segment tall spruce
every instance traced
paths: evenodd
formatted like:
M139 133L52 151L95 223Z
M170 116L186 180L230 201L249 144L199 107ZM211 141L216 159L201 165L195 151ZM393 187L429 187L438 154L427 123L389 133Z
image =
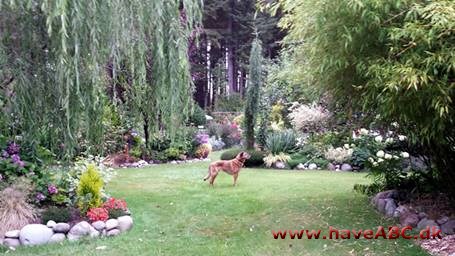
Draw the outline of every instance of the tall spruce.
M146 134L165 129L170 138L185 120L190 105L192 88L187 51L188 47L188 38L194 25L201 20L202 0L171 0L161 1L149 0L113 1L76 0L72 1L28 0L0 1L0 83L4 94L10 95L4 111L9 111L10 135L22 135L24 139L32 144L42 145L69 158L77 153L78 142L86 141L92 150L99 153L103 132L103 110L106 87L108 83L125 88L129 106L127 115L135 118L147 128Z
M251 52L249 62L249 76L247 92L246 98L245 115L245 126L246 132L245 132L247 147L247 149L254 149L255 139L255 135L254 128L256 123L258 108L259 101L261 88L263 82L262 71L262 48L260 40L257 37L252 44Z

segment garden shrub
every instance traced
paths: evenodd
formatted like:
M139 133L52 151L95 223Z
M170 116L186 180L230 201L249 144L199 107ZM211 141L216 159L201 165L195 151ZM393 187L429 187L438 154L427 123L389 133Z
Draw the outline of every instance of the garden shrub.
M195 156L196 157L201 159L206 158L207 158L210 153L211 153L212 149L211 145L207 143L205 144L203 144L199 145L194 154Z
M235 158L240 152L244 151L249 153L251 158L246 160L245 165L247 167L258 167L263 165L264 163L263 159L265 156L265 152L261 151L251 150L235 149L231 149L222 153L221 157L221 160L230 160Z
M196 126L205 126L207 122L206 115L205 111L197 104L194 104L193 112L190 116L189 121Z
M82 213L85 214L89 209L98 207L102 204L101 197L101 193L103 186L103 181L100 174L94 165L89 165L86 170L82 175L79 182L77 189L77 204Z
M280 162L287 163L291 158L290 156L282 152L280 153L275 155L271 153L272 154L270 154L263 158L265 166L270 168L272 165L278 162Z
M33 188L28 180L20 179L12 185L7 187L0 192L0 236L1 238L6 231L12 230L19 229L35 220L36 218L36 211L34 207L28 202L29 196Z
M290 109L291 113L289 113L289 117L294 128L294 129L305 132L310 132L321 131L325 127L326 123L330 116L330 113L321 106L319 106L312 104L314 105L295 105Z
M239 93L234 93L227 96L218 98L215 104L215 110L221 112L241 112L244 108L245 103L242 97Z
M272 133L267 136L266 147L267 151L268 151L273 154L276 155L280 153L292 153L296 148L297 141L295 133L291 130L286 130L284 131L276 131Z
M71 219L71 213L68 207L60 207L52 206L43 211L41 218L42 223L45 224L50 220L52 220L58 223L60 222L64 222L66 223L70 221Z
M167 159L170 160L176 160L180 158L180 155L184 153L184 151L178 149L178 148L171 147L167 149L166 149L164 153Z
M324 153L326 159L334 162L335 163L341 164L346 162L347 160L351 159L352 153L353 153L353 149L348 147L350 146L349 145L346 147L340 147L334 148L331 146L325 151L325 155Z

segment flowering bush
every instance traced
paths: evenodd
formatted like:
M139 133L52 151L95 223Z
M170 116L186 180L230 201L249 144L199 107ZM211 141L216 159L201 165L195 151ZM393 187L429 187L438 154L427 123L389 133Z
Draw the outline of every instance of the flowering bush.
M108 211L111 210L115 210L119 209L125 211L127 211L127 205L125 201L125 200L113 198L114 197L110 198L103 204L103 208L107 209Z
M330 116L330 113L322 107L314 104L312 105L306 105L294 104L289 110L291 111L289 115L291 122L295 129L305 132L317 131L323 128Z
M272 153L263 158L265 165L270 168L272 165L278 162L288 163L287 162L292 159L291 158L290 156L282 152L280 153L275 155L273 154Z
M353 149L347 144L346 143L344 147L340 147L334 148L331 145L325 152L325 158L336 163L341 164L345 162L349 159L350 159L353 153Z
M212 149L211 145L209 144L203 144L199 145L194 154L196 158L207 158L210 153L211 153Z
M103 208L99 207L101 208L92 208L87 212L87 216L91 222L101 221L105 221L109 219L109 214L107 209Z

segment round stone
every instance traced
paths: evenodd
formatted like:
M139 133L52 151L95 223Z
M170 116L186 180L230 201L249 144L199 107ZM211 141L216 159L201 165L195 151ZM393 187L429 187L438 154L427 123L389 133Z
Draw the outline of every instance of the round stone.
M111 229L113 230L109 230L107 233L107 236L116 236L120 234L120 230L118 229Z
M92 224L92 225L96 230L101 231L106 227L106 226L105 222L101 221L97 221L93 223Z
M6 232L4 236L7 238L19 238L20 232L20 230L12 230L7 232Z
M118 227L118 220L116 219L110 219L106 221L106 229L109 230L114 229Z
M122 216L117 219L118 221L118 229L122 232L124 232L130 230L133 226L133 218L132 220L131 216Z
M7 238L3 241L3 245L7 247L12 247L14 248L20 246L20 244L21 244L19 239L13 238Z
M61 233L56 233L50 238L49 243L58 243L63 242L66 238L65 234Z
M46 225L47 227L52 228L57 224L55 221L51 220L49 220Z
M26 245L37 245L46 244L50 239L54 233L53 233L52 229L51 229L44 225L40 224L29 224L22 228L20 232L20 240L21 244Z
M70 225L66 223L58 223L53 227L53 231L57 233L67 233L70 229Z

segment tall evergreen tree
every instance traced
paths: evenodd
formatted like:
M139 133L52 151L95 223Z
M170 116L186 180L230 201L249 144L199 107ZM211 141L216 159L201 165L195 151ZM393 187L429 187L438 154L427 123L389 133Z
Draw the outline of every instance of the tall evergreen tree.
M263 81L262 80L262 48L260 40L257 37L253 42L249 62L249 76L247 92L247 100L245 108L245 126L246 130L245 132L247 147L247 149L253 149L255 142L255 136L254 129L256 122L258 107L259 99L259 95Z

